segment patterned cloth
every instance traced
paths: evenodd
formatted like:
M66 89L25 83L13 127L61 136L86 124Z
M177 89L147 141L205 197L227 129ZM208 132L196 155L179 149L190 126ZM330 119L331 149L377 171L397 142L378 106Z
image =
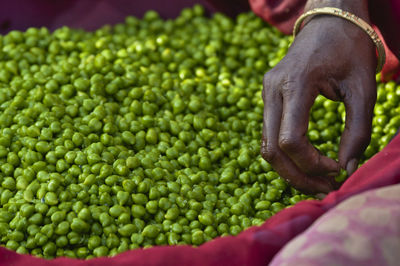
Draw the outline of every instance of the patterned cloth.
M271 266L283 265L309 266L332 265L350 265L355 266L360 265L400 265L400 184L378 189L371 190L349 198L319 218L311 227L288 243L273 259Z

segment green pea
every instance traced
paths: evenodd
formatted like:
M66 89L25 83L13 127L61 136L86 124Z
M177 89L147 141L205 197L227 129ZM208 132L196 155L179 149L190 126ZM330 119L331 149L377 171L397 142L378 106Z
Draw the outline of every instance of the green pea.
M296 195L290 198L290 204L291 204L293 205L302 200L302 197L300 195Z
M58 200L57 195L53 192L47 192L45 196L45 202L50 205L56 205L58 204Z
M271 188L266 192L265 197L265 199L269 201L276 201L280 198L280 194L278 190L273 188Z
M233 171L229 168L227 168L227 169L223 171L220 178L220 182L223 183L227 183L232 182L235 177L235 175Z
M32 215L28 220L28 222L32 224L39 225L42 223L43 219L43 217L41 213L36 213Z
M66 216L66 212L64 211L57 211L55 212L51 215L51 221L56 224L58 224L62 222L62 220L63 222Z
M44 246L48 241L48 237L41 233L39 233L34 236L35 241L38 246Z
M146 203L146 208L147 212L152 213L150 214L155 214L157 212L158 208L158 202L153 200L154 201L150 201Z
M99 236L95 235L93 236L91 236L88 241L88 248L91 250L93 250L101 245L102 241L101 243L101 238Z
M177 245L180 239L179 235L173 232L169 232L171 233L168 233L168 244L171 245Z
M6 246L7 248L13 250L17 250L18 246L19 246L18 242L13 240L9 240L8 242L7 240Z
M85 247L81 247L77 249L76 253L78 258L86 258L89 253L89 250Z
M240 215L243 211L244 207L245 208L243 204L239 202L240 203L236 203L231 206L230 210L232 214Z
M132 216L136 218L139 218L145 215L146 213L146 209L141 205L132 205L131 210Z
M135 203L141 205L145 205L147 203L148 199L146 195L141 193L136 193L138 194L132 194L132 198Z
M255 216L257 216L255 217L264 221L272 216L273 213L272 212L267 210L265 210L257 212Z
M8 234L8 238L11 240L13 240L17 242L21 242L24 238L24 234L22 232L18 231L14 231Z
M258 210L268 210L271 205L271 202L269 201L260 201L255 205L255 209Z
M108 255L109 249L105 246L98 246L100 247L96 247L93 251L93 254L97 257L104 257Z
M242 228L238 225L234 225L232 226L231 226L229 230L230 234L235 235L239 234L242 230Z
M57 237L57 238L55 242L56 246L60 248L62 248L68 245L68 238L65 236L64 235Z
M192 236L192 243L195 245L201 245L204 241L204 236L203 232L199 230L200 231L196 231L192 234L191 238Z
M159 228L155 225L148 225L143 229L142 234L143 236L151 238L155 238L158 234L160 232Z
M285 207L282 203L278 202L275 202L271 204L271 210L274 212L278 212L284 208Z
M47 243L43 248L43 251L44 255L51 256L53 256L55 253L57 248L55 243L51 242Z
M33 205L29 204L23 204L20 208L20 214L24 217L29 217L34 214L35 210L35 207Z
M127 224L122 227L118 229L119 234L123 236L127 237L131 235L136 231L136 227L132 224Z
M212 214L213 213L208 212L205 212L201 213L198 217L198 218L200 222L201 223L205 225L212 225L214 222L214 218Z
M168 209L165 215L165 219L170 220L174 220L179 216L180 212L178 208L171 208L169 209Z
M87 232L89 230L89 226L86 222L79 218L74 218L72 221L71 225L70 225L72 230L75 232L81 233L82 232Z

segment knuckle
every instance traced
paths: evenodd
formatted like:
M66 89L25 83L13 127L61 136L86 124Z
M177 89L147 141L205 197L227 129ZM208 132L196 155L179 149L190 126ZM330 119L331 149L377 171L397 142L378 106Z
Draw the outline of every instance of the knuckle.
M263 75L263 88L262 95L264 102L266 99L268 94L269 95L274 94L278 92L281 86L280 86L282 82L282 75L277 70L273 69Z
M359 125L357 129L349 133L354 136L351 137L361 146L367 146L369 143L371 139L371 137L372 125L368 123L363 123L365 124Z
M296 150L299 146L300 141L299 137L294 134L284 134L279 137L279 147L283 150L287 152L290 152Z
M370 142L371 138L371 134L362 134L358 136L358 138L360 142L363 147L368 145Z
M271 79L271 71L270 71L266 73L265 73L263 77L263 81L264 89L266 86L267 88L269 84Z
M277 155L277 150L269 145L262 145L261 148L261 155L266 161L270 162L270 163L274 161Z
M263 85L264 89L271 89L273 88L279 83L280 77L279 73L273 69L264 74L263 79Z
M267 92L265 86L262 90L262 98L264 102L266 101L267 97Z

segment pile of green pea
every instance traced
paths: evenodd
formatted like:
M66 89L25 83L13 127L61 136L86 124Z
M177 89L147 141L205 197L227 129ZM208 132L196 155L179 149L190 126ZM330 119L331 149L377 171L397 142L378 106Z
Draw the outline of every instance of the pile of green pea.
M0 245L19 252L49 258L61 256L84 258L111 256L127 250L156 245L201 244L218 236L234 235L251 226L260 224L280 210L310 197L288 186L259 155L263 113L261 88L263 74L277 63L285 55L291 39L284 36L250 12L231 19L219 13L206 18L202 6L183 10L177 19L162 20L155 11L148 11L142 19L127 17L125 23L104 27L92 32L63 27L51 33L45 28L29 28L24 32L12 31L0 39ZM311 115L309 137L326 155L335 158L344 116L344 106L318 97ZM365 160L385 146L400 122L397 107L400 91L394 83L380 84L372 141L365 154Z

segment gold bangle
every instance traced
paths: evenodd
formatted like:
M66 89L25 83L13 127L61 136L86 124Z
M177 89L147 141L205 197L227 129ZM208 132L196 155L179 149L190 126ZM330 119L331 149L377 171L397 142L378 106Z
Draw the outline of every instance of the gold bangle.
M324 14L336 16L340 17L349 21L360 27L362 30L368 34L374 43L377 49L378 57L377 68L376 70L378 74L381 71L386 59L385 50L383 44L378 35L369 24L360 18L349 12L342 10L338 8L328 7L324 7L322 8L316 8L309 11L303 14L299 17L295 23L293 31L293 37L295 37L299 31L302 23L307 17L315 15Z

